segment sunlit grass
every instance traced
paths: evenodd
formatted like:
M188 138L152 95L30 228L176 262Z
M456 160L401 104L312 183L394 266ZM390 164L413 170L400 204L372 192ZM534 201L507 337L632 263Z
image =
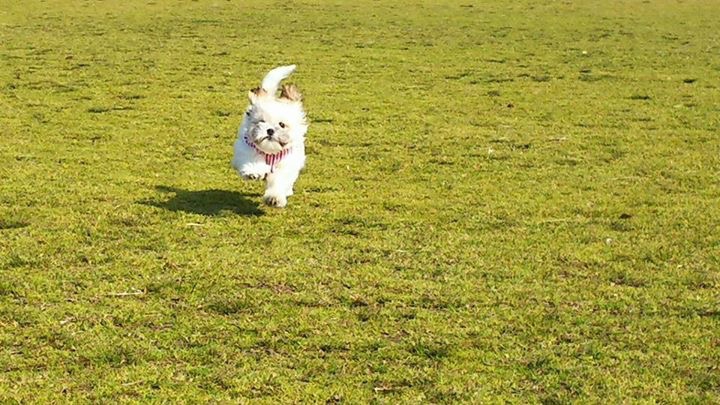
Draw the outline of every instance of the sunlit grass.
M409 7L393 1L351 2L153 2L5 2L0 14L0 402L262 400L269 403L327 402L614 402L632 400L708 403L720 401L720 232L720 92L719 5L711 1L509 2L421 2ZM246 103L245 95L269 68L289 62L299 66L292 79L303 90L310 119L307 166L286 209L269 209L261 204L262 184L242 182L230 168L231 146Z

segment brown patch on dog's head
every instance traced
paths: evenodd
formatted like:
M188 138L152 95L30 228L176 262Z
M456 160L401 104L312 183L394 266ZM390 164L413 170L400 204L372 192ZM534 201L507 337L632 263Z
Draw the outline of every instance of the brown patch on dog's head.
M283 99L294 102L298 102L302 101L302 95L299 90L293 83L289 85L282 85L281 91L280 98Z
M268 94L265 90L259 87L255 87L257 88L251 89L248 93L248 97L251 104L255 104L255 103L258 99L262 97L266 97Z

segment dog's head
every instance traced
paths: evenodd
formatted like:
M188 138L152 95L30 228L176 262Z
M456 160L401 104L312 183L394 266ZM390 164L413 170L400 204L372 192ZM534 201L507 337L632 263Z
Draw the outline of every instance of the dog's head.
M249 141L253 143L257 149L269 154L275 154L292 147L294 143L302 142L307 129L307 123L302 104L302 96L295 85L283 85L279 97L274 94L270 94L262 88L253 89L248 93L250 104L246 112L247 130L246 135Z

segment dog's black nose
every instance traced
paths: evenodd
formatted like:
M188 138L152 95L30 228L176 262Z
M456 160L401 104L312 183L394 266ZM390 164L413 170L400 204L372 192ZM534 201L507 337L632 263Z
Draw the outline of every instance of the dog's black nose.
M272 136L274 133L275 132L274 129L270 128L268 129L267 130L267 134L270 136Z

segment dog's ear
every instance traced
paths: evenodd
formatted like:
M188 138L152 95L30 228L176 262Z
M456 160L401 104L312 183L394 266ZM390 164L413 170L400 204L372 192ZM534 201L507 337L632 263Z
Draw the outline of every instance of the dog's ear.
M294 102L300 102L302 99L302 95L299 90L293 83L289 85L282 85L281 91L280 98L283 99Z
M255 104L259 98L267 96L267 92L263 89L259 87L252 89L248 92L248 97L251 104Z

